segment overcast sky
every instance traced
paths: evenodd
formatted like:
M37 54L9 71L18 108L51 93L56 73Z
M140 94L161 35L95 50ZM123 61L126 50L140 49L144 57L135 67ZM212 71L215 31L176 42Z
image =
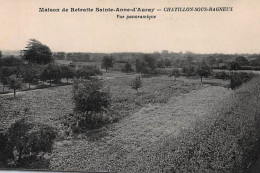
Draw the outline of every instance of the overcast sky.
M177 52L182 51L191 51L197 53L260 53L260 0L165 0L93 0L29 0L25 1L19 0L0 0L0 50L19 50L24 48L28 39L34 38L47 45L54 51L79 52L152 52L166 50ZM156 12L152 13L142 13L157 16L156 20L150 20L142 19L120 20L116 18L117 13L39 13L39 8L79 8L97 8L95 7L106 8L110 7L129 8L137 7L146 8L154 8L175 7L178 6L193 7L204 6L208 7L229 6L235 7L233 12L197 12L187 13L183 12L179 13L174 12L170 13Z

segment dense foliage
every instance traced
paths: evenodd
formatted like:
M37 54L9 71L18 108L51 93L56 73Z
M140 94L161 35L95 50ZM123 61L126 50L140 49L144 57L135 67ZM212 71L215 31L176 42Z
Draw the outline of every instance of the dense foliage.
M18 77L15 75L11 75L8 79L9 88L13 90L14 94L14 98L16 95L16 90L21 89L23 84L22 82L22 78Z
M128 73L135 71L134 70L132 67L131 63L130 62L126 62L122 70L123 72Z
M51 51L49 47L34 39L30 39L27 45L25 50L23 50L23 54L22 55L23 59L29 62L34 63L43 64L47 64L53 62L52 52Z
M169 77L170 77L174 76L175 78L176 81L176 77L177 78L181 76L180 72L178 68L173 68L170 72Z
M95 79L90 80L76 79L75 80L73 86L73 97L75 105L75 111L74 120L80 123L75 126L78 127L89 128L91 129L100 127L105 124L108 123L108 117L104 112L109 108L111 100L110 97L109 92L107 91L102 90L102 84L99 80Z
M205 62L201 62L197 69L197 73L200 77L201 78L201 82L202 82L202 78L205 77L206 78L210 76L211 74L211 70L210 66L208 66Z
M141 73L143 75L155 74L156 72L156 59L152 56L148 55L150 54L146 54L140 59L136 59L135 66L136 64L136 71L137 73Z
M131 84L131 88L136 90L137 93L138 91L138 89L142 87L142 80L140 75L137 76L132 80Z
M193 65L189 65L182 68L182 73L187 76L196 76L196 71L194 66Z
M80 80L80 79L74 81L73 90L73 97L75 105L75 110L81 112L101 112L108 108L110 104L110 100L109 93L105 91L102 90L102 84L100 81L95 79L91 80Z
M229 88L233 89L232 90L236 89L242 85L244 83L245 83L249 80L255 76L253 73L237 72L231 72L229 75L230 81Z
M50 64L46 65L46 66L41 74L40 78L44 81L49 81L50 87L52 83L52 81L57 82L59 82L61 80L62 76L62 72L60 66L55 64Z
M90 79L92 77L96 75L102 75L102 72L95 66L88 66L84 65L80 67L76 70L75 75L77 78Z
M45 124L35 122L31 122L23 118L18 120L9 127L6 132L0 134L1 149L3 148L2 152L4 152L2 160L4 164L6 164L12 167L23 167L22 162L27 159L34 157L38 157L40 153L51 152L54 141L57 135L56 131L51 127Z
M113 66L113 58L110 56L104 56L102 62L102 68L106 69L106 71L110 68L114 67Z

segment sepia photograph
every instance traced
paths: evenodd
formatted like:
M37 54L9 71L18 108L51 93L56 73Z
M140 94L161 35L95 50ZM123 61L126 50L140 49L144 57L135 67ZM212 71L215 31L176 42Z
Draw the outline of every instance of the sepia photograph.
M256 0L130 0L126 1L115 0L0 0L0 172L102 172L135 173L260 173L260 1Z

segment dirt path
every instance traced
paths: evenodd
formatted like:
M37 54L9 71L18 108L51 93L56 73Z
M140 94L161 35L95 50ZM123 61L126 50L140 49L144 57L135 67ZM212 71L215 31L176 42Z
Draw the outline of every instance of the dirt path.
M195 122L200 120L206 116L210 116L215 110L216 104L217 104L227 97L230 91L222 87L210 86L209 87L201 90L195 91L170 99L166 105L149 105L138 112L114 125L111 129L98 135L105 135L95 140L88 138L77 140L60 142L56 144L51 159L51 169L66 170L103 171L134 172L149 172L149 165L153 165L153 158L157 157L152 155L158 146L169 136L175 136L180 134L182 128L192 128Z

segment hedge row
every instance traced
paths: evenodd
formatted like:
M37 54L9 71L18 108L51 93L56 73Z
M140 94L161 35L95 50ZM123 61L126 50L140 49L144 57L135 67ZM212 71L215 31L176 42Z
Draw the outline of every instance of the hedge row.
M251 162L257 159L258 154L260 150L260 77L256 77L237 90L219 107L217 112L216 112L203 122L199 122L194 129L184 131L183 136L167 138L158 153L158 160L157 167L152 169L164 172L234 172L238 173L243 172L247 169Z

